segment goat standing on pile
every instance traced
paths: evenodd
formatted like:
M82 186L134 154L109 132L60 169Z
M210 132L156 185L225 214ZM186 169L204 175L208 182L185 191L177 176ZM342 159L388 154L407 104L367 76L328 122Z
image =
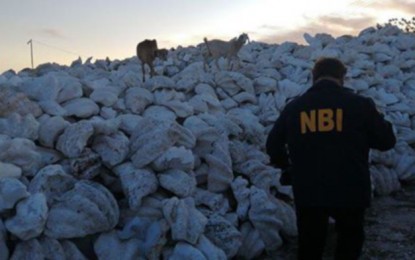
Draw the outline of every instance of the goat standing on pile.
M249 38L247 34L243 32L238 38L234 38L229 41L218 40L216 39L208 41L206 37L204 39L207 48L207 52L204 56L204 62L205 68L208 64L208 56L212 57L215 61L216 66L219 70L218 60L221 56L227 59L227 66L228 68L230 63L231 59L235 59L239 61L238 53L241 48L248 40L249 43ZM231 70L232 68L232 62L231 64Z
M166 49L158 49L157 45L157 41L155 39L151 40L146 39L138 44L136 48L137 56L141 63L143 78L143 82L145 82L145 63L146 65L147 63L150 68L150 78L155 75L153 63L156 58L157 57L163 60L166 60L168 52Z

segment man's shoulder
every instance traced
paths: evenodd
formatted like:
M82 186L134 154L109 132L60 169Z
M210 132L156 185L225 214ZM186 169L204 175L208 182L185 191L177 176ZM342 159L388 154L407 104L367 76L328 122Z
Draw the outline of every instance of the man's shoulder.
M340 96L336 95L340 102L347 105L345 106L353 106L353 107L357 106L363 109L370 107L376 106L372 98L363 96L357 93L353 89L345 87L337 89L341 92ZM287 103L284 109L285 113L290 114L290 113L299 110L297 109L302 109L306 106L315 104L316 100L316 95L310 92L307 92L302 95L298 96ZM332 94L322 93L320 94L325 95L330 95L326 98L333 98Z
M292 110L297 106L302 104L304 99L305 94L295 97L288 101L286 105L285 106L284 111L286 111L287 112Z
M357 102L368 105L370 104L370 105L374 104L373 100L369 97L366 97L359 94L355 92L356 91L350 88L344 87L343 86L343 91L345 95L346 96L347 96L351 99L356 101Z
M289 100L288 101L285 106L282 113L289 114L299 109L301 109L311 101L309 98L309 93L308 91L300 95L295 97Z

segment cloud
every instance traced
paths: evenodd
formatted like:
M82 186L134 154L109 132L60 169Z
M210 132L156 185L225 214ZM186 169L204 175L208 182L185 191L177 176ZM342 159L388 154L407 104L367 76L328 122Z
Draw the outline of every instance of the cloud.
M258 35L258 40L269 43L280 43L286 41L292 41L301 43L305 43L303 37L304 33L308 33L312 35L319 33L326 33L335 36L346 35L344 34L352 35L356 35L362 30L368 27L376 24L376 19L372 16L361 17L351 18L346 18L338 16L321 16L312 20L310 23L297 28L292 30L288 30L277 32L273 34L263 35L262 36Z
M343 28L347 31L354 31L363 29L369 26L371 26L375 25L376 19L375 17L371 16L360 17L352 18L351 19L347 18L331 16L323 16L318 19L316 23L321 26L327 26L340 29Z
M45 29L41 29L40 32L42 35L54 38L58 38L63 39L61 38L66 38L63 33L58 30L51 28L43 28Z
M258 28L261 30L281 30L282 28L281 26L269 25L266 24L262 25Z
M388 0L384 1L376 1L369 5L375 9L394 10L398 10L408 14L409 15L414 15L415 13L415 2L412 0ZM395 17L398 18L400 17Z
M305 43L303 37L304 33L308 33L312 35L319 33L326 33L336 37L347 34L348 35L356 35L362 30L368 27L373 26L379 23L380 14L387 14L392 11L408 15L409 16L414 16L415 12L415 0L384 0L380 1L374 0L369 0L367 1L354 1L353 7L356 9L351 17L349 11L349 17L345 15L326 15L311 19L304 17L308 23L293 29L287 29L268 24L260 26L253 34L260 41L271 43L280 43L286 41L292 41L301 43ZM389 17L392 18L402 18L400 17Z

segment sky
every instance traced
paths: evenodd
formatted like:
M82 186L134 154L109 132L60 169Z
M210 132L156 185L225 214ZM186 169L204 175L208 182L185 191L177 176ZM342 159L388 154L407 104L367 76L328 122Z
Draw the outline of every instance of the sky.
M195 45L203 42L203 38L228 40L245 32L251 40L272 43L279 43L289 41L304 43L303 34L327 33L337 37L346 34L355 35L365 28L386 22L392 18L411 18L415 13L415 0L248 0L96 0L0 0L0 73L10 69L17 71L31 66L31 54L29 40L32 40L34 66L49 62L68 64L80 57L84 60L91 56L95 59L123 59L135 56L135 50L137 43L145 39L156 39L160 48Z

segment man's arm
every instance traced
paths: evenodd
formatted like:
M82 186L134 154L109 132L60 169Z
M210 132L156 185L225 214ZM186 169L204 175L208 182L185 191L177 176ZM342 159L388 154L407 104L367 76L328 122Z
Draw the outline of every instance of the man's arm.
M369 138L369 147L375 149L382 151L385 151L393 148L396 142L396 138L393 130L392 125L389 121L385 120L383 115L377 111L376 106L372 99L369 99L369 103L370 119L368 138Z
M271 164L275 166L284 170L285 169L290 166L289 159L286 147L286 138L285 119L285 115L284 110L280 116L275 123L271 131L268 136L266 144L266 151L270 158Z

